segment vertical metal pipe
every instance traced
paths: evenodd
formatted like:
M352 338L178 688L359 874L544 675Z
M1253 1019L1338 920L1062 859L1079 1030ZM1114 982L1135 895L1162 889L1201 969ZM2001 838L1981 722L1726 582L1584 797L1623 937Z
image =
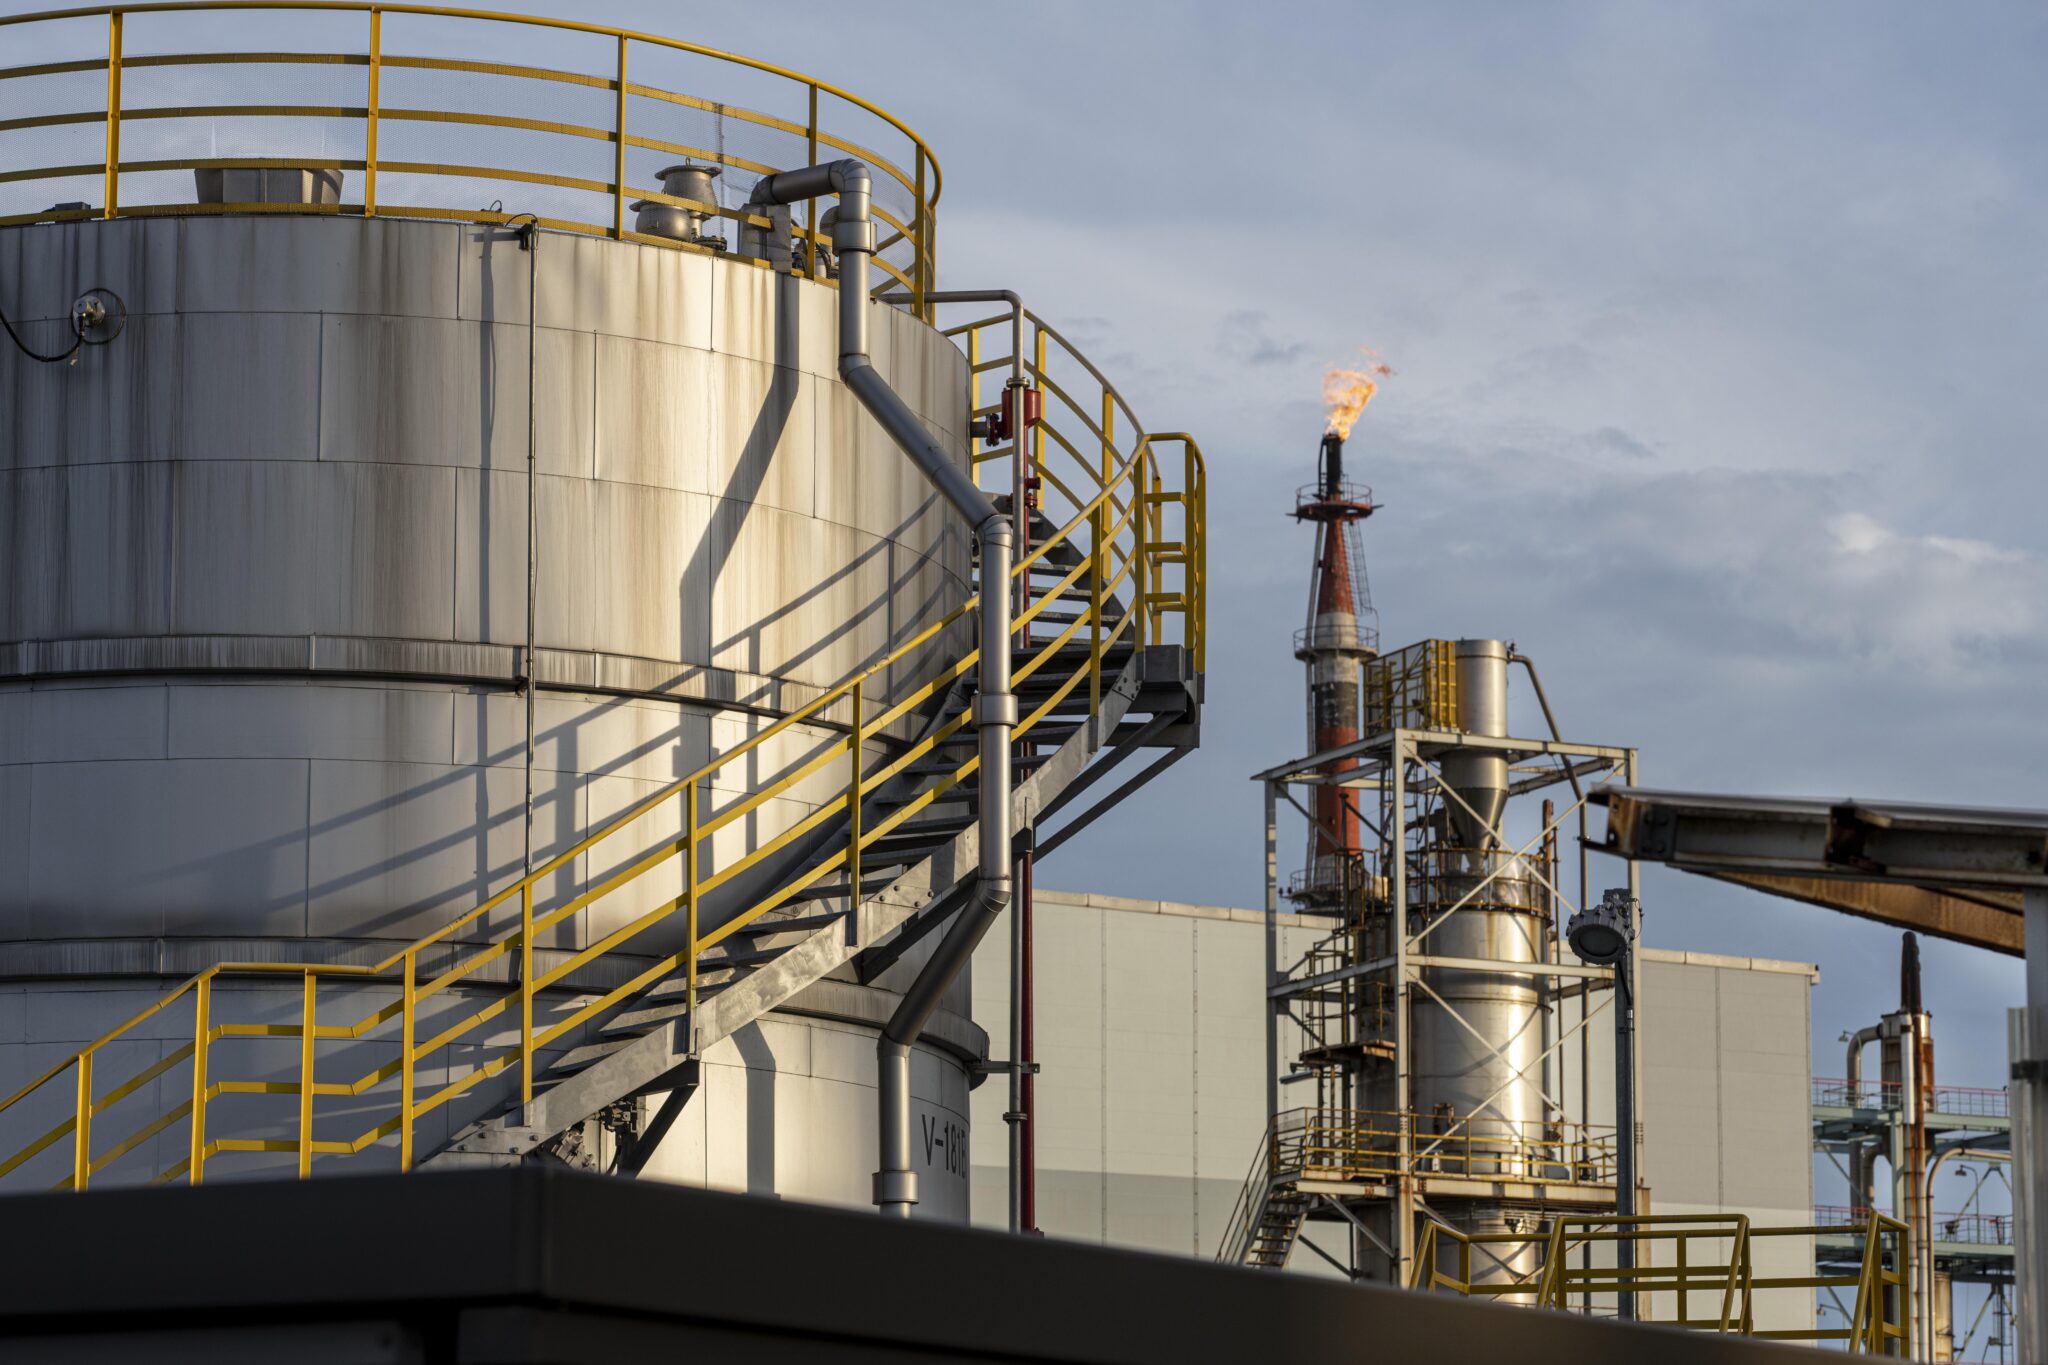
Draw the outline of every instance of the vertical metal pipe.
M1635 1046L1635 946L1631 937L1615 967L1616 1010L1615 1033L1616 1213L1623 1217L1635 1216ZM1625 1274L1635 1266L1635 1244L1625 1236L1616 1240L1616 1265ZM1636 1318L1636 1295L1628 1288L1617 1292L1617 1317L1629 1322ZM1626 1232L1628 1224L1619 1229Z
M910 1165L909 1051L949 983L966 964L991 923L1013 900L1011 743L1019 709L1011 684L1011 578L1017 534L1009 518L1002 515L875 369L867 351L868 271L875 243L868 167L855 159L763 176L750 195L749 206L782 205L829 190L838 194L833 246L839 257L839 372L848 389L941 495L974 525L981 551L978 666L979 684L972 711L978 734L980 784L976 897L954 923L883 1029L878 1042L878 1169L874 1178L874 1201L885 1216L908 1217L917 1199L917 1177Z
M615 151L614 168L614 223L612 235L615 240L624 237L626 199L625 192L626 170L627 74L628 39L622 33L617 39L616 68Z
M1394 1103L1397 1117L1398 1173L1395 1217L1390 1231L1395 1283L1409 1284L1412 1273L1410 1246L1414 1217L1412 1042L1410 1008L1412 996L1406 919L1409 900L1408 877L1407 767L1410 751L1406 730L1394 730L1388 763L1391 797L1387 841L1389 851L1391 939L1395 957L1394 1010L1396 1074Z
M689 1053L694 1059L700 1051L701 1028L698 1011L700 964L699 890L701 867L698 844L699 830L699 789L697 780L692 780L685 788L684 866L688 951L686 1016L689 1030ZM856 882L854 896L859 896ZM852 913L858 915L857 903Z
M2048 1363L2048 888L2030 887L2023 891L2026 998L2025 1008L2011 1010L2008 1017L2014 1190L2016 1273L2015 1328L2020 1347L2017 1360Z
M1017 891L1022 938L1023 970L1021 976L1023 998L1022 1023L1022 1045L1018 1053L1021 1075L1022 1120L1019 1125L1022 1137L1020 1231L1036 1233L1035 1102L1035 966L1034 955L1032 830L1022 831L1026 851L1021 858Z
M522 231L520 239L529 266L528 389L528 422L526 462L526 544L525 627L522 655L522 686L524 705L524 871L530 876L534 867L534 778L536 735L537 565L537 270L538 218L533 218Z
M1277 889L1277 783L1270 780L1264 784L1265 830L1264 872L1265 878L1265 966L1264 981L1268 991L1279 984L1277 933L1278 894ZM1279 1110L1279 1025L1280 1003L1269 994L1265 1001L1265 1037L1266 1109L1269 1135Z
M535 1078L533 1014L533 942L534 908L533 887L530 881L521 887L521 920L519 957L520 987L521 1105L531 1105Z

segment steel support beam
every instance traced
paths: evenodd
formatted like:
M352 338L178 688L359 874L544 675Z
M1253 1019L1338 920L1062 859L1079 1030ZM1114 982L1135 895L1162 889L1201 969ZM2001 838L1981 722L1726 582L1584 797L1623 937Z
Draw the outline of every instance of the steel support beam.
M1650 861L2026 958L2026 1003L2009 1014L2020 1359L2048 1361L2048 1087L2048 811L1951 807L1889 802L1799 800L1643 790L1632 785L1592 795L1609 813L1604 850L1637 862Z
M1754 873L1707 873L1719 880L1907 930L2013 956L2025 955L2019 893L1981 890L1946 891L1905 884L1846 880L1841 878Z

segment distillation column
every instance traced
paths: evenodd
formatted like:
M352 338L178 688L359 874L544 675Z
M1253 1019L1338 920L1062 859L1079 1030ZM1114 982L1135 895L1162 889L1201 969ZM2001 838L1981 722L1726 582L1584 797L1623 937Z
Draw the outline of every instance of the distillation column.
M1426 967L1411 998L1412 1088L1416 1151L1423 1154L1438 1135L1455 1134L1454 1151L1471 1135L1473 1157L1464 1174L1530 1178L1541 1148L1544 1114L1539 1065L1543 1047L1542 1005L1536 976L1475 968ZM1501 822L1509 793L1508 761L1498 752L1478 748L1450 753L1441 760L1443 823L1422 842L1409 882L1408 933L1425 933L1417 951L1429 957L1534 965L1545 961L1547 938L1540 881L1503 846ZM1508 648L1499 640L1462 640L1456 644L1457 729L1469 736L1506 738ZM1515 1213L1492 1203L1437 1201L1436 1210L1467 1232L1507 1231ZM1483 1279L1534 1268L1533 1248Z

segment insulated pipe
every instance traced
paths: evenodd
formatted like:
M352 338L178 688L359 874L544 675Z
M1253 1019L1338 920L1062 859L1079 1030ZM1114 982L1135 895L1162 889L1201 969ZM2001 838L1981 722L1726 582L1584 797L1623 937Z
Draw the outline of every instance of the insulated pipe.
M931 436L919 418L874 369L868 352L869 266L875 243L869 169L859 160L845 159L764 176L755 186L746 207L753 212L829 193L839 196L832 240L839 262L839 375L866 410L933 485L973 526L981 548L979 687L972 709L978 733L980 780L978 890L903 998L878 1039L879 1165L874 1181L874 1201L884 1214L907 1218L918 1199L916 1174L911 1166L910 1048L991 923L1011 902L1011 736L1019 712L1011 684L1011 604L1008 590L1015 544L1015 527Z
M1847 1040L1845 1075L1849 1089L1848 1101L1851 1108L1860 1107L1861 1066L1863 1050L1869 1043L1877 1040L1881 1032L1880 1026L1873 1025L1856 1031Z

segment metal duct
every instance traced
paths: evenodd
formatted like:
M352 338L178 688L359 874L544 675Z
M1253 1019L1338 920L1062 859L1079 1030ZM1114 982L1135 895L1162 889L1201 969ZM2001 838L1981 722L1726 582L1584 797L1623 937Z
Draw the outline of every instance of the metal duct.
M1468 750L1447 755L1440 764L1445 780L1458 798L1446 802L1454 844L1467 849L1487 849L1499 846L1499 823L1508 795L1508 763L1504 754L1483 750ZM1500 640L1471 639L1457 641L1455 660L1458 726L1463 733L1501 739L1508 734L1507 682L1508 649Z

